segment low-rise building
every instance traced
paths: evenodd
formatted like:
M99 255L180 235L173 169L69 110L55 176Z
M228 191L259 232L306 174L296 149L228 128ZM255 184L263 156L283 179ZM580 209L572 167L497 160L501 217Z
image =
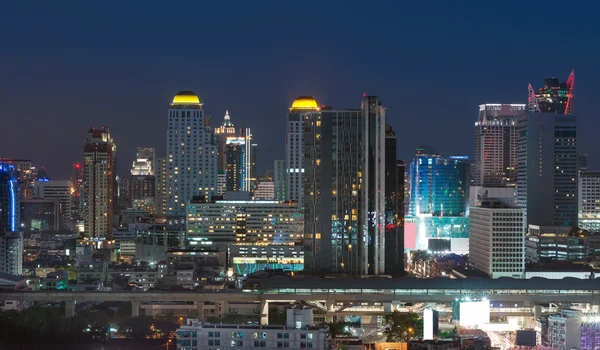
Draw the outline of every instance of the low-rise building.
M302 244L279 244L281 245L271 244L262 245L256 244L234 244L229 249L229 264L233 269L233 273L239 276L249 275L257 271L271 269L282 269L286 271L302 271L304 268L304 252Z

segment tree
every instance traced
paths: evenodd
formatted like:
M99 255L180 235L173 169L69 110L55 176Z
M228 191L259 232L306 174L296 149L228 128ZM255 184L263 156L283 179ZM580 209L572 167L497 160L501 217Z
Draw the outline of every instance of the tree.
M422 334L423 324L422 319L419 318L418 314L409 312L410 313L403 313L396 311L392 312L394 313L386 314L384 318L385 322L390 325L384 332L387 337L387 342L405 342L414 337L417 337Z
M347 322L341 322L333 321L335 322L326 323L326 324L329 328L329 336L334 340L339 337L347 337L352 335L348 328L350 324Z

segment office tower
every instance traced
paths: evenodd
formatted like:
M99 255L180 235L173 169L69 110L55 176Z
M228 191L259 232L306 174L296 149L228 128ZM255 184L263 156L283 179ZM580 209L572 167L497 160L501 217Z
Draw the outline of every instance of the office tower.
M418 148L410 168L410 203L409 214L412 222L416 222L417 232L417 249L428 249L434 251L444 251L448 250L459 253L468 251L468 223L467 212L470 164L462 158L445 158L438 154L430 146Z
M275 195L275 199L281 201L287 201L286 188L287 190L286 183L286 169L285 160L274 160L274 177Z
M403 273L404 269L403 255L404 249L403 223L404 221L404 162L396 160L396 135L391 126L386 123L385 138L385 243L385 273L389 275L397 275Z
M130 205L130 201L129 197L130 187L129 177L121 177L117 175L116 178L116 195L114 196L116 205L115 206L116 208L114 212L115 214L119 214L124 211L128 209Z
M493 199L485 199L480 206L471 207L469 215L469 266L484 272L493 278L506 277L523 278L525 263L525 237L526 227L525 210L514 205Z
M72 220L72 200L71 196L72 190L72 185L71 181L64 181L43 179L39 179L34 184L33 197L41 199L58 199L60 206L61 226L64 227Z
M167 163L165 158L155 158L155 202L156 210L155 214L157 218L162 218L163 220L166 216L166 206L167 198L166 194L167 174Z
M385 227L385 188L384 177L385 110L376 97L364 96L362 108L353 110L334 110L325 107L320 113L308 113L304 115L304 159L305 179L304 213L305 223L304 235L305 253L305 266L309 273L317 274L328 273L342 273L352 275L381 274L385 271L385 253L384 249Z
M473 184L477 186L492 187L516 186L518 129L517 128L517 118L527 112L525 104L481 104L479 108L479 118L475 123Z
M242 136L227 138L225 151L227 168L227 191L254 191L257 176L256 175L256 166L255 159L257 146L253 143L251 131L248 127L244 131Z
M60 218L60 203L58 199L25 199L20 201L20 217L21 229L24 231L51 232L59 232L61 219Z
M156 183L155 170L155 165L154 161L155 157L155 152L154 148L147 148L137 147L137 159L133 162L130 174L129 187L129 203L131 208L146 210L151 213L155 212Z
M580 170L578 176L578 223L580 228L586 230L596 232L600 231L600 171L592 171Z
M577 225L577 200L577 117L573 115L559 115L552 113L530 113L519 118L518 124L519 132L517 203L526 209L528 223L540 226L566 226Z
M560 115L574 114L574 84L575 74L574 76L574 69L570 74L566 82L561 83L557 78L548 78L544 80L544 87L535 92L530 83L529 88L530 111L555 114ZM532 100L536 100L537 104L531 104Z
M285 148L286 156L285 162L286 166L286 200L298 203L300 208L303 208L304 193L303 188L304 181L303 148L303 129L302 131L303 120L307 117L313 117L319 114L319 108L315 99L309 96L301 96L294 100L289 110L286 125L286 144Z
M13 164L0 164L0 272L15 275L22 275L22 267L23 239L22 234L19 230L20 216L19 204L20 200L17 174L17 170Z
M84 226L84 234L88 237L110 237L112 230L112 218L116 204L114 201L116 189L115 160L116 146L112 138L108 129L104 127L100 129L90 128L86 140L84 147L84 179L83 183L84 195L84 205L86 214Z
M195 196L204 196L207 200L216 195L217 179L217 147L210 129L209 118L204 115L203 104L193 92L183 91L175 95L169 109L169 118L167 134L167 216L175 216L184 217L186 209L185 204Z
M588 154L586 153L578 153L577 156L577 169L580 170L587 170L588 162Z
M218 172L226 172L227 168L226 152L226 141L228 137L232 137L236 136L236 131L233 123L231 122L228 110L227 110L222 123L220 127L215 128L214 132L216 139L218 147Z
M273 179L267 179L263 178L258 180L257 188L254 192L254 196L255 200L275 200L275 187Z
M17 183L18 181L20 192L19 190L20 199L31 198L33 194L33 188L32 184L36 175L31 169L35 169L32 165L32 161L27 159L0 158L0 164L11 165L14 167L16 173Z
M83 166L79 163L74 163L72 169L72 173L70 181L72 190L71 197L71 215L73 219L78 220L84 219L83 218L82 202L81 198L83 179Z
M224 194L227 190L227 173L225 172L219 171L219 172L217 176L217 196L223 196Z
M237 197L232 200L218 200L212 203L198 203L193 201L188 205L187 214L187 238L189 246L206 246L223 248L233 243L256 243L265 244L302 242L303 219L301 213L295 204L281 203L277 201L248 200L241 200Z

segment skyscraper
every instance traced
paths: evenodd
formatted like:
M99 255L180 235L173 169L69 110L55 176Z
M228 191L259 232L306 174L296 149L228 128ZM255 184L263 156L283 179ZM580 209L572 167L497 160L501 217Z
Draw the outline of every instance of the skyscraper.
M167 216L175 216L184 217L186 210L186 203L195 196L203 196L208 200L216 194L217 180L217 147L210 129L209 118L204 115L203 104L196 94L190 91L181 91L174 97L169 109L169 115L167 135L167 186L166 190L167 200Z
M257 177L256 174L256 163L254 159L256 155L256 144L253 144L252 134L249 128L243 131L243 136L227 138L225 151L227 170L226 184L227 191L253 191L255 187Z
M385 272L385 252L384 248L385 230L385 185L384 181L385 137L385 110L377 98L372 96L364 96L361 109L347 110L334 110L325 107L320 113L307 113L303 116L304 122L304 166L305 172L304 205L305 228L304 233L305 255L305 267L309 273L343 273L352 275L381 274Z
M303 134L302 125L305 117L313 117L312 114L318 114L320 110L316 100L309 96L301 96L294 100L289 110L286 126L286 149L285 147L286 156L285 163L287 167L286 172L286 178L287 200L293 201L298 203L299 208L303 208L304 193L303 188L304 179L303 150Z
M544 87L535 92L530 83L529 88L529 99L531 103L534 96L537 104L530 109L532 111L562 115L573 114L574 112L574 84L575 74L574 76L574 69L570 74L566 82L561 83L556 77L548 78L544 80Z
M286 180L286 169L285 160L274 160L274 183L275 199L281 201L287 201Z
M441 251L450 250L456 252L461 252L468 249L468 224L467 211L469 183L469 171L470 165L461 158L445 158L438 154L430 146L418 148L410 167L410 202L409 215L417 226L417 248Z
M155 158L155 200L156 210L155 214L157 218L162 219L166 218L166 205L167 199L166 190L167 180L167 163L165 158Z
M517 203L521 206L526 207L527 219L528 223L540 226L566 226L577 225L578 208L577 181L577 117L573 115L561 115L553 113L530 113L519 118L518 125L519 131Z
M156 191L155 187L156 183L155 170L155 152L154 148L149 148L137 147L137 157L133 164L130 172L129 189L129 203L132 208L147 210L151 213L154 213L155 209L155 201Z
M214 132L216 139L218 147L218 172L227 172L226 147L226 141L228 137L232 137L236 136L236 131L234 125L231 121L228 110L227 110L222 123L220 127L215 128Z
M386 124L385 143L385 230L385 270L387 275L395 275L402 274L404 270L404 200L404 171L405 167L404 162L396 160L396 135L391 126Z
M0 163L0 234L7 232L16 232L20 221L19 218L19 187L17 177L17 169L11 164L6 164Z
M84 232L87 237L109 237L112 232L112 218L114 210L114 206L116 176L115 171L115 159L116 145L111 137L108 129L104 127L100 129L90 128L86 140L84 147L84 179L83 184L86 215L84 225Z
M71 195L71 181L66 181L43 179L39 179L34 184L33 197L41 199L57 199L59 202L61 219L60 223L62 227L68 226L72 218L72 210L71 206L72 202Z
M479 117L475 124L474 153L474 164L473 180L475 186L494 187L515 186L517 179L517 149L518 137L517 120L519 116L527 113L525 104L481 104L479 108Z

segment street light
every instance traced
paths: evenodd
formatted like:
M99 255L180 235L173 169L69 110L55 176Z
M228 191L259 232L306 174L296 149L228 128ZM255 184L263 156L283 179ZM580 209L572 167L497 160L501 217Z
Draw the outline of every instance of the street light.
M166 349L168 350L169 348L169 343L173 342L172 341L172 339L168 339L168 340L166 344Z

